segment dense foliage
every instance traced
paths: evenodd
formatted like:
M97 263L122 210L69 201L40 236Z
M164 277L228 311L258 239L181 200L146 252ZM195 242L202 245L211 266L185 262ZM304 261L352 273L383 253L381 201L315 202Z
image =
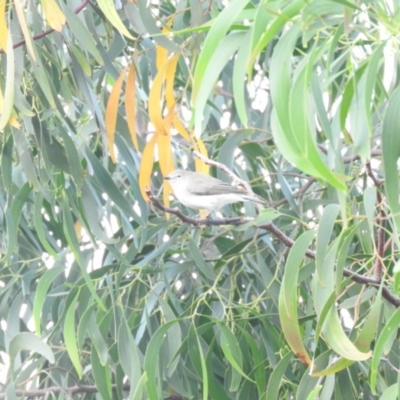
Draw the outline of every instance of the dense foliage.
M34 1L0 1L0 253L0 400L30 397L163 399L398 399L399 391L400 264L398 260L400 220L398 162L400 154L399 4L389 0L159 1ZM224 165L270 203L268 208L258 211L252 203L225 207L220 214L199 224L194 210L165 213L163 207L177 206L162 178L177 166L207 172L226 180Z

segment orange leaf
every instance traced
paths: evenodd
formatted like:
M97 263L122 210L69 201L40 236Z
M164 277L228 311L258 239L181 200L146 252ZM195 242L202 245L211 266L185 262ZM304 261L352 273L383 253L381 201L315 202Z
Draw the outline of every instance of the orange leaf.
M168 54L168 50L165 48L159 45L157 45L156 50L156 63L157 71L161 71L159 70L164 66L167 61Z
M174 80L177 63L179 59L179 54L175 54L168 60L168 64L166 72L166 87L165 94L166 102L168 109L172 109L175 105L176 101L174 95Z
M174 80L178 59L179 61L179 55L174 55L169 61L166 73L166 86L165 93L166 103L168 110L168 114L176 130L180 133L182 137L189 141L190 141L190 136L181 122L178 117L175 110L176 100L174 94Z
M59 32L61 31L62 27L65 23L66 19L63 13L57 3L53 0L42 0L42 5L46 20L49 25L55 30Z
M161 171L164 176L168 175L173 169L173 158L171 150L171 135L167 134L168 135L159 135L157 141L158 146L159 162Z
M6 5L6 0L0 0L0 45L3 51L5 52L7 51L8 31L5 15L6 9L5 11Z
M204 156L208 158L207 150L205 146L203 141L199 138L197 138L193 136L193 144L194 150L195 150ZM195 161L196 171L202 173L209 175L209 166L206 164L201 160L196 157L195 156Z
M183 138L189 141L191 140L190 136L176 114L176 112L175 111L173 118L173 124L176 130L180 133Z
M126 118L129 130L134 147L138 151L139 147L137 138L135 121L136 121L135 96L135 67L133 61L129 70L126 84L125 101L125 108Z
M162 102L162 90L168 64L166 62L158 72L154 80L150 90L148 104L148 108L149 118L156 130L156 132L164 134L166 133L163 121L161 104Z
M141 191L143 198L147 201L149 201L144 189L152 187L150 185L151 174L153 169L154 157L154 149L158 135L157 131L147 143L143 151L139 171L139 187Z
M112 89L107 103L105 116L105 120L107 140L110 156L113 162L116 163L116 158L114 149L114 145L115 131L118 112L118 107L120 96L121 89L123 81L127 67L121 73L117 80L116 80Z
M168 55L168 50L162 46L158 45L156 47L156 63L157 71L159 71L167 61ZM170 28L172 24L174 16L172 16L166 23L166 24L162 30L162 32L166 37L168 32L170 32Z
M17 129L21 129L21 126L17 120L13 115L11 115L8 122L10 125Z
M157 143L158 144L159 162L160 168L163 176L168 175L174 168L173 161L173 157L171 149L171 134L165 135L159 135ZM169 195L173 192L172 188L168 182L169 181L164 181L163 192L163 201L165 206L168 207L170 206L170 200ZM169 218L169 214L166 214L167 221Z

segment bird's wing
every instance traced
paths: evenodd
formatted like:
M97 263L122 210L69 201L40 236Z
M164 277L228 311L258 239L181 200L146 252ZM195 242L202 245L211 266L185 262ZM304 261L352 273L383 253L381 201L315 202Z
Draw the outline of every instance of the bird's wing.
M200 180L196 183L196 187L192 188L191 189L192 194L201 196L202 195L213 195L226 194L228 190L229 193L245 194L245 192L238 187L233 186L217 179L213 179L212 181L208 180L204 181Z

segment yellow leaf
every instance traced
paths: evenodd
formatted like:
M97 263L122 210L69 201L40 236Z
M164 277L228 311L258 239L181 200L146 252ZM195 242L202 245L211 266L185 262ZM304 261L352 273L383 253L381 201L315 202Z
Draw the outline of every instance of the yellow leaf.
M13 115L11 115L8 122L10 125L17 129L21 129L21 125L19 123Z
M135 149L138 151L139 147L137 138L135 121L136 121L135 96L136 91L135 90L135 67L133 61L129 70L126 84L125 99L125 110L127 123L133 144Z
M171 149L171 137L169 134L165 135L160 134L162 135L158 135L158 141L157 139L159 158L159 162L161 171L163 176L167 175L174 169L173 162L173 157ZM164 181L163 194L163 201L165 206L168 207L170 206L169 194L173 192L171 187L168 182Z
M173 169L173 158L171 150L171 135L167 134L168 135L159 134L157 140L159 160L160 168L163 176L168 175Z
M65 16L58 5L54 0L42 0L42 5L46 20L49 25L56 31L60 32L62 28L66 21Z
M167 61L168 51L167 49L159 45L157 45L156 50L156 63L157 71L161 71L160 70L164 65Z
M167 61L168 55L168 50L162 46L158 45L156 47L156 64L157 70L158 72ZM167 22L163 29L162 28L162 32L166 37L168 32L170 32L170 28L172 24L174 16L172 16Z
M20 129L21 127L21 126L15 117L11 114L10 115L8 121L5 122L8 123L17 129ZM2 91L0 86L0 117L4 112L4 99ZM12 112L12 106L11 109L10 113L13 113ZM6 112L8 112L7 109Z
M154 126L156 130L156 132L160 133L165 134L165 129L163 121L161 103L162 105L162 90L167 68L169 63L165 63L159 71L154 79L153 83L150 90L148 104L148 108L149 118L151 122Z
M0 46L4 52L7 52L8 29L6 22L5 14L6 10L5 11L6 5L6 0L0 0Z
M75 233L78 239L80 239L82 236L82 225L80 221L78 220L74 223L74 227Z
M193 144L194 150L198 152L207 158L208 158L207 150L205 146L203 141L199 138L197 138L193 136ZM209 166L206 164L201 160L196 157L195 156L195 161L196 171L202 173L209 175Z
M17 16L24 38L27 49L33 61L36 62L36 57L34 49L32 40L27 24L25 17L25 15L21 2L21 0L15 0L14 3L15 8ZM0 32L0 36L1 38L1 34Z
M113 0L98 0L98 4L105 16L116 29L121 33L128 38L136 41L136 39L130 34L128 30L123 23L118 14L115 8Z
M117 80L116 80L112 89L107 103L105 116L105 120L107 140L110 156L113 162L116 163L116 159L115 155L114 146L115 131L117 119L118 111L118 107L120 96L121 89L123 81L127 67L121 73Z
M174 80L178 59L179 61L179 55L175 55L169 60L166 75L166 86L165 93L166 103L168 110L168 115L170 115L170 119L176 130L180 133L182 137L189 141L191 140L190 136L181 122L178 117L175 110L176 100L174 94Z
M149 200L145 192L146 188L151 188L150 184L151 174L153 169L154 157L154 148L157 141L158 134L157 131L147 143L143 151L139 171L139 187L143 197L146 201L150 201Z
M165 81L166 79L166 87L165 94L166 102L168 109L171 109L175 107L176 99L175 101L174 92L174 80L177 63L179 59L179 54L174 54L168 61L168 62Z
M4 98L4 100L2 95L0 110L0 132L6 126L10 119L12 112L14 104L14 94L15 80L14 71L15 73L14 53L12 45L11 35L9 35L7 45L6 71Z

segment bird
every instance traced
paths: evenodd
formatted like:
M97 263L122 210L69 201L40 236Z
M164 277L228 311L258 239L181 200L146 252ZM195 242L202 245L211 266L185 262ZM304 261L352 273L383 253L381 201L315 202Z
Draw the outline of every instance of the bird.
M241 189L225 182L205 174L180 169L176 169L164 177L170 184L178 201L187 207L197 209L204 209L212 212L218 210L228 204L239 202L250 201L266 205L266 201L253 194L247 193Z

